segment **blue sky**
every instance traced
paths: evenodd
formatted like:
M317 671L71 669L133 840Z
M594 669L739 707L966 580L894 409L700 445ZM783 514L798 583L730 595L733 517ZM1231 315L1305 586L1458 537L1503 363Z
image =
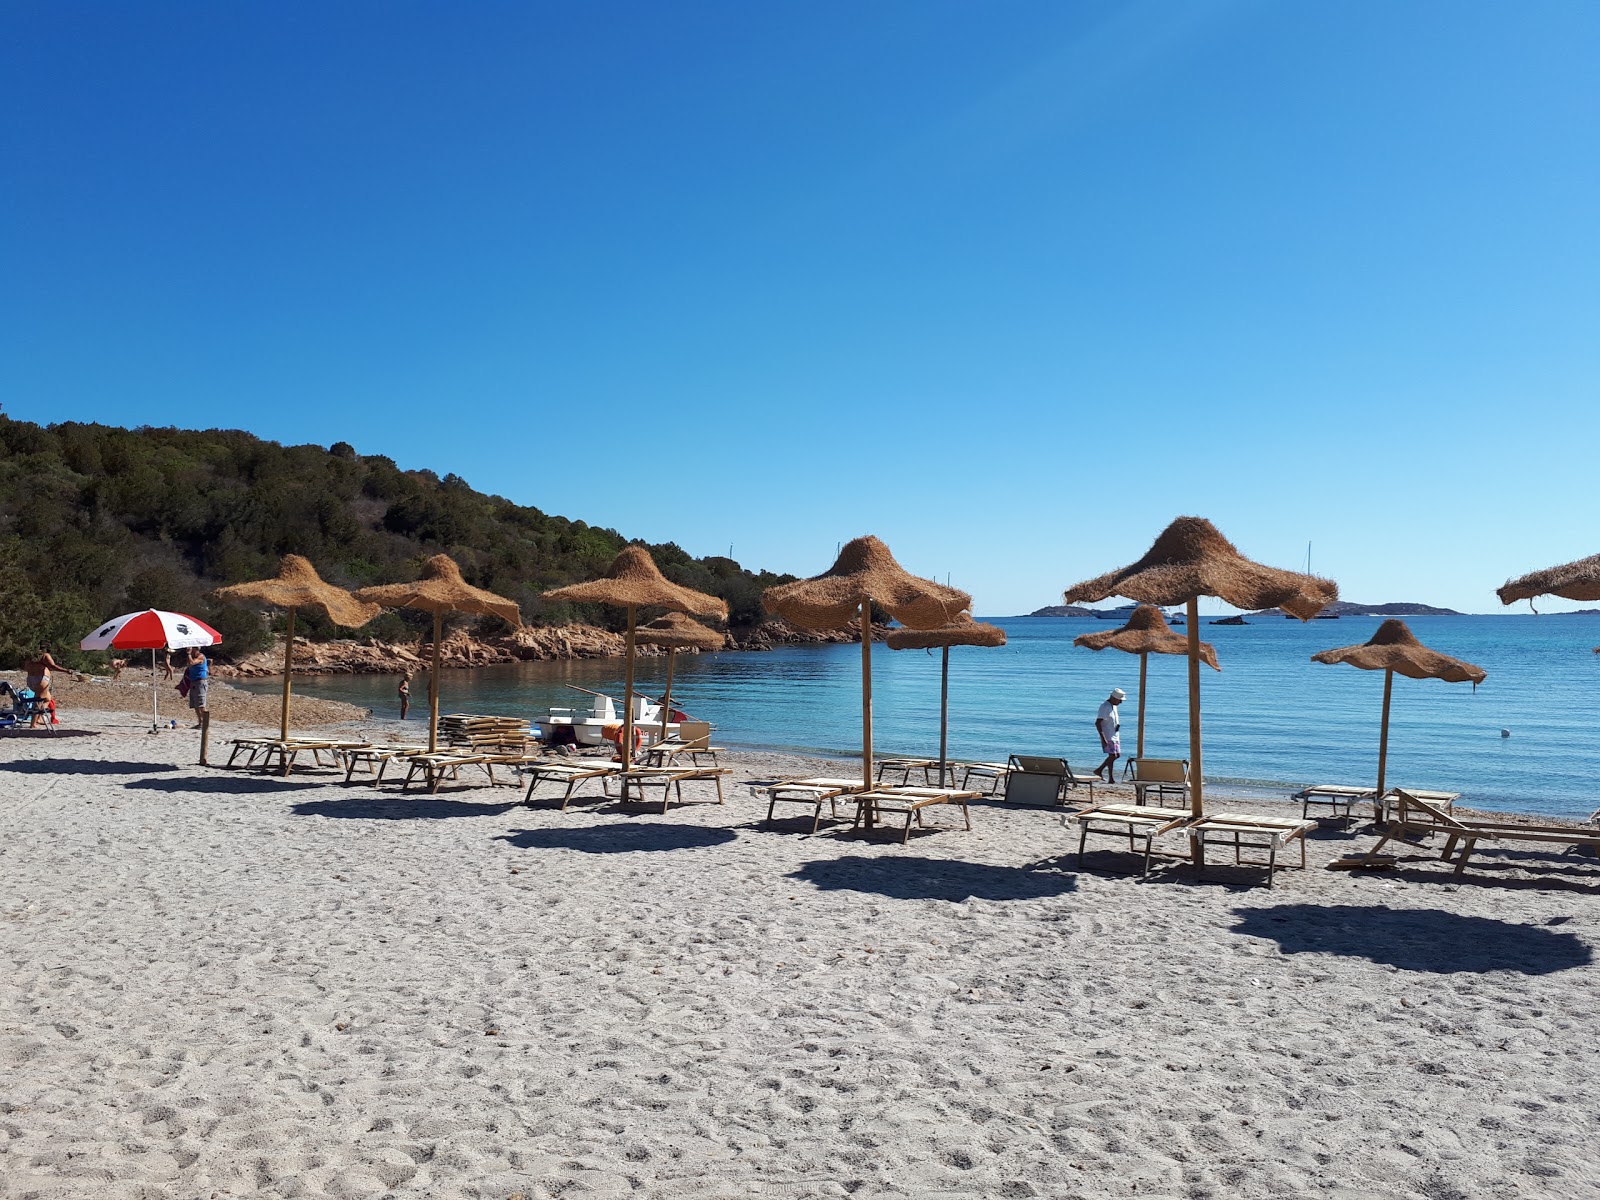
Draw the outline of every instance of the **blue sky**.
M1600 551L1600 491L1593 482L1600 375L1600 6L1593 3L898 3L52 4L9 4L0 203L0 400L15 417L244 428L289 443L344 441L573 518L778 570L822 570L840 539L875 531L910 568L968 587L984 614L1051 604L1067 584L1136 557L1172 515L1206 514L1255 558L1331 574L1351 600L1415 599L1486 612L1507 575Z

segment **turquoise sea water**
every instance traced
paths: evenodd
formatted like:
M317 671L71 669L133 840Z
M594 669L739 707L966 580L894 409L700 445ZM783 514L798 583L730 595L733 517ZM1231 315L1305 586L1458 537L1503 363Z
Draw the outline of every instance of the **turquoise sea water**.
M1416 618L1410 626L1427 645L1484 667L1489 677L1481 687L1395 678L1388 775L1392 784L1460 791L1473 806L1582 817L1600 805L1600 643L1600 615L1505 616ZM1309 662L1315 651L1367 640L1380 622L1374 617L1303 623L1274 617L1239 627L1202 625L1202 637L1216 645L1223 671L1201 668L1206 779L1276 788L1320 782L1370 783L1374 780L1383 674ZM1104 621L1056 618L1000 618L1010 642L998 649L958 648L951 651L951 757L988 759L1018 753L1065 755L1077 769L1090 770L1101 758L1092 724L1096 707L1116 685L1130 693L1123 710L1123 747L1133 752L1139 660L1115 651L1092 652L1071 646L1075 635L1114 627ZM713 721L723 743L835 754L860 753L860 650L846 644L678 657L675 698L694 717ZM581 705L586 698L561 686L570 683L622 695L621 660L587 660L450 671L445 674L442 710L542 716L549 705ZM937 755L939 662L938 652L893 652L878 644L873 653L877 753ZM1146 753L1187 758L1185 663L1180 657L1150 657ZM300 692L396 712L393 677L339 676L296 680ZM666 660L655 658L640 663L640 688L659 695ZM273 692L278 683L263 679L250 686Z

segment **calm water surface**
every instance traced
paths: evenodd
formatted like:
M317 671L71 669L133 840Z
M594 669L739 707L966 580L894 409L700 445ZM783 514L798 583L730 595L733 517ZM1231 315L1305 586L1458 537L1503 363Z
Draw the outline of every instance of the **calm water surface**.
M1460 791L1474 806L1583 817L1600 805L1600 654L1600 616L1578 615L1415 618L1411 628L1428 646L1482 666L1489 674L1483 686L1395 678L1388 776L1392 784ZM1374 779L1383 674L1309 662L1313 652L1366 640L1380 622L1373 617L1332 621L1253 620L1247 627L1202 625L1223 663L1221 674L1201 667L1206 779L1267 787L1292 787L1313 782L1371 783ZM1115 651L1092 652L1071 646L1077 634L1111 628L1107 622L1054 618L1001 618L1010 640L1004 648L951 650L951 756L988 759L1021 752L1063 756L1088 771L1100 758L1093 726L1095 708L1113 686L1130 693L1123 710L1124 747L1133 752L1139 660ZM692 716L712 721L724 743L840 755L860 753L859 646L793 646L766 653L679 655L674 696ZM445 672L441 710L527 715L537 723L550 705L582 705L587 698L562 686L569 683L622 695L621 660L583 660ZM876 747L879 753L937 754L939 655L873 647ZM1146 753L1187 758L1185 663L1180 657L1150 657ZM394 677L338 676L296 680L297 691L396 713ZM639 666L640 688L659 695L666 660L646 659ZM246 686L274 692L277 682L261 679ZM412 718L427 709L420 687Z

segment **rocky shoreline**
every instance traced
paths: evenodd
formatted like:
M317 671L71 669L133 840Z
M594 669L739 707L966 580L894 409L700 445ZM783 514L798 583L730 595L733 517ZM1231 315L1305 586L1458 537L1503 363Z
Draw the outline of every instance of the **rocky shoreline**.
M440 645L441 666L450 670L525 662L620 657L625 653L625 635L588 625L573 624L547 627L525 627L503 637L479 638L463 630L448 634ZM425 639L412 642L387 642L375 639L314 641L299 637L295 638L294 673L312 675L357 674L401 674L425 669L431 661L431 646ZM844 644L859 640L853 632L837 631L818 632L802 630L774 618L752 627L729 631L724 650L763 651L785 644ZM283 639L277 637L268 648L232 661L219 655L212 664L217 676L249 678L281 674L284 655ZM637 646L638 655L651 658L664 652L653 646ZM888 628L875 626L874 640L882 640Z

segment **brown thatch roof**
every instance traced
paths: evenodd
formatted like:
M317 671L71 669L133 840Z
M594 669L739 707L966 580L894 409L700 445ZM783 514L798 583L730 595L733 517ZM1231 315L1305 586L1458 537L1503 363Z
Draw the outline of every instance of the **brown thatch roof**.
M360 600L346 590L323 581L311 563L301 555L287 554L282 557L278 574L274 578L220 587L212 593L213 598L227 603L288 609L314 609L338 626L355 628L366 624L379 614L381 606Z
M1179 655L1187 654L1187 638L1172 629L1159 608L1147 604L1138 606L1124 626L1108 631L1081 635L1074 639L1074 645L1097 651L1110 648L1133 654L1153 653ZM1200 659L1214 669L1220 670L1214 646L1206 642L1199 642Z
M1487 676L1482 668L1427 648L1412 633L1404 621L1389 618L1383 622L1370 640L1363 644L1328 650L1313 655L1311 661L1328 664L1346 663L1364 670L1391 670L1414 679L1439 679L1449 682L1472 682L1475 686Z
M1006 643L1006 636L1003 630L991 624L975 622L968 613L962 613L956 620L931 630L897 629L888 634L885 640L891 650L940 648L958 646L1000 647Z
M1584 559L1528 574L1508 582L1496 591L1503 604L1508 605L1520 600L1547 594L1571 600L1588 601L1600 600L1600 555L1594 555Z
M515 626L521 625L518 607L513 601L467 584L454 560L441 553L428 559L420 577L416 582L371 586L354 593L358 599L391 608L412 608L432 612L458 612L498 616Z
M641 643L671 649L717 650L724 647L726 639L723 633L711 629L678 612L670 613L637 627L636 640Z
M1334 582L1305 574L1265 567L1246 558L1207 520L1197 517L1179 517L1167 527L1140 561L1076 585L1064 593L1066 603L1093 602L1116 596L1154 605L1175 605L1200 596L1216 596L1240 609L1278 608L1307 621L1339 596Z
M926 631L951 623L973 603L969 594L907 573L896 561L886 545L876 537L868 536L851 540L842 549L834 566L821 575L768 589L761 598L764 609L805 629L841 629L853 625L863 603L875 603L904 625Z
M601 603L615 606L658 607L725 620L729 612L726 603L719 598L672 583L662 574L644 547L629 545L620 552L605 575L593 581L565 586L544 593L544 599L580 603Z

